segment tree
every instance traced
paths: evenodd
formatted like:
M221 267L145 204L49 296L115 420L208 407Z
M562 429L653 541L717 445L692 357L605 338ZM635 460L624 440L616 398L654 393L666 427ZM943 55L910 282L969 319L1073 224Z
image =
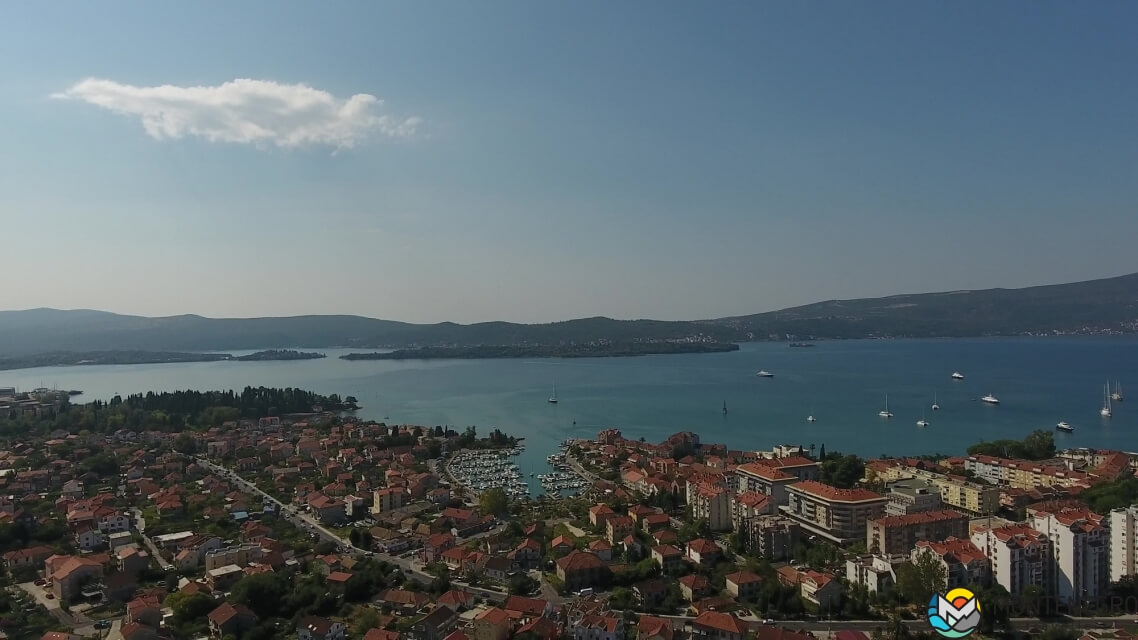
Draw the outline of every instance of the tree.
M215 601L209 596L203 593L183 594L178 593L167 597L166 603L171 609L178 624L182 624L200 619L205 616L216 607Z
M482 493L479 497L479 505L482 512L488 514L501 515L507 513L509 504L507 495L501 487L496 487Z
M234 586L231 593L233 601L246 605L251 610L262 619L280 614L280 602L287 588L275 573L261 573L243 578Z
M517 573L509 579L508 586L509 593L512 595L521 595L526 596L536 592L540 586L538 582L524 573Z
M186 455L194 455L197 451L197 440L189 433L183 432L175 439L173 447L177 451Z
M362 606L355 609L353 613L354 622L352 628L354 636L363 637L371 628L379 628L381 621L378 611L370 607Z
M821 482L840 488L851 488L863 477L865 468L864 462L858 457L854 455L843 455L838 452L831 452L823 461L821 467Z
M927 604L934 593L943 592L947 583L947 576L944 568L938 560L931 554L920 554L915 562L902 563L897 569L897 586L901 594L908 602L919 605Z

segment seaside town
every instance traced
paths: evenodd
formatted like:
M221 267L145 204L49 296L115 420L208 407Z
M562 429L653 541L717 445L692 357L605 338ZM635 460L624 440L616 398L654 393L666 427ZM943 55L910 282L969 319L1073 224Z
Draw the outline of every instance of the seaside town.
M1049 433L1035 432L1022 441L980 442L968 456L864 459L808 444L782 444L763 450L732 449L680 431L657 443L626 439L618 429L604 429L593 440L566 441L551 457L550 492L533 498L511 459L526 443L508 434L366 421L323 409L332 399L292 390L248 389L239 394L181 392L71 405L66 394L42 392L7 398L0 416L0 544L4 569L0 630L8 639L335 640L675 639L850 640L932 637L925 615L930 598L962 586L972 590L982 604L979 634L1127 640L1135 633L1138 496L1138 453L1056 449Z

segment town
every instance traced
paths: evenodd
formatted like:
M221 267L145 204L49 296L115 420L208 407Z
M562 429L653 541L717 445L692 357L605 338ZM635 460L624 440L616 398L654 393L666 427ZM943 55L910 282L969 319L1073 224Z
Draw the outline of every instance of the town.
M0 542L5 574L0 600L0 631L15 640L121 639L482 640L514 638L846 640L927 637L931 632L923 616L931 596L959 586L972 589L983 604L981 634L1047 630L1050 638L1126 639L1135 614L1138 506L1138 455L1116 451L1057 451L1049 433L1035 432L1024 440L977 444L967 456L862 460L810 444L778 445L768 450L735 450L682 431L656 443L625 439L617 428L564 444L557 468L580 494L527 497L515 478L493 483L523 442L510 434L365 421L327 410L339 400L293 389L246 389L242 392L148 394L72 406L65 392L15 398L0 412Z

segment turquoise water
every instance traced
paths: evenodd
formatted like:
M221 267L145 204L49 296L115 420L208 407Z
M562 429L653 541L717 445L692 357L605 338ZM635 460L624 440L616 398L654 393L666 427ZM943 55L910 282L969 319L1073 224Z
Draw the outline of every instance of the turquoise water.
M603 359L436 361L344 361L335 357L346 351L329 350L327 359L289 362L220 362L151 365L56 367L0 372L0 386L54 386L84 390L76 401L151 390L242 388L247 385L291 386L358 397L362 417L426 425L477 426L482 433L494 426L527 439L527 450L518 462L525 474L546 472L545 457L566 437L592 437L600 428L617 427L628 437L657 441L678 430L696 430L706 441L725 442L733 448L763 449L777 443L814 444L870 456L884 454L959 453L979 439L1021 437L1036 428L1052 429L1062 419L1075 426L1075 433L1054 433L1059 445L1138 450L1138 337L1118 338L1040 338L820 342L815 348L795 349L776 343L747 344L734 353ZM1103 385L1107 378L1120 381L1131 400L1116 405L1113 420L1099 418ZM976 401L990 391L1002 401L997 408ZM894 419L878 418L887 392ZM556 381L560 404L546 403ZM754 377L761 368L777 374L772 380ZM923 409L931 427L915 427ZM966 374L964 381L949 380L953 370ZM942 410L931 412L934 391ZM811 413L819 419L813 424L804 420ZM721 415L725 399L730 412Z

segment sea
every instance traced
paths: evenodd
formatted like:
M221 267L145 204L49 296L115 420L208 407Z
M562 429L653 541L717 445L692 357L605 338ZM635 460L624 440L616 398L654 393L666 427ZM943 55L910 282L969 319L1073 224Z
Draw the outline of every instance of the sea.
M766 450L779 443L865 455L963 454L968 446L983 439L1020 438L1037 429L1053 431L1058 447L1089 447L1138 451L1138 336L1080 337L820 341L810 348L789 348L786 343L747 343L731 353L646 356L630 358L347 361L338 358L350 350L322 350L329 357L315 360L44 367L0 372L0 387L78 389L77 402L149 391L240 389L246 386L294 387L358 398L360 417L401 424L444 425L460 430L473 425L481 435L495 428L525 439L526 449L516 460L535 495L541 487L530 475L551 471L545 460L567 438L593 438L601 429L618 428L629 438L659 441L680 430L696 431L705 442L720 442L737 449ZM1133 396L1113 406L1113 418L1102 418L1103 388L1108 380ZM1072 434L1054 430L1061 419L1076 427ZM1001 401L997 407L978 400L991 393ZM880 418L886 399L894 418ZM760 369L775 374L773 378L755 377ZM559 403L547 402L555 387ZM922 417L931 423L926 428L915 425ZM953 371L964 374L964 380L952 380Z

